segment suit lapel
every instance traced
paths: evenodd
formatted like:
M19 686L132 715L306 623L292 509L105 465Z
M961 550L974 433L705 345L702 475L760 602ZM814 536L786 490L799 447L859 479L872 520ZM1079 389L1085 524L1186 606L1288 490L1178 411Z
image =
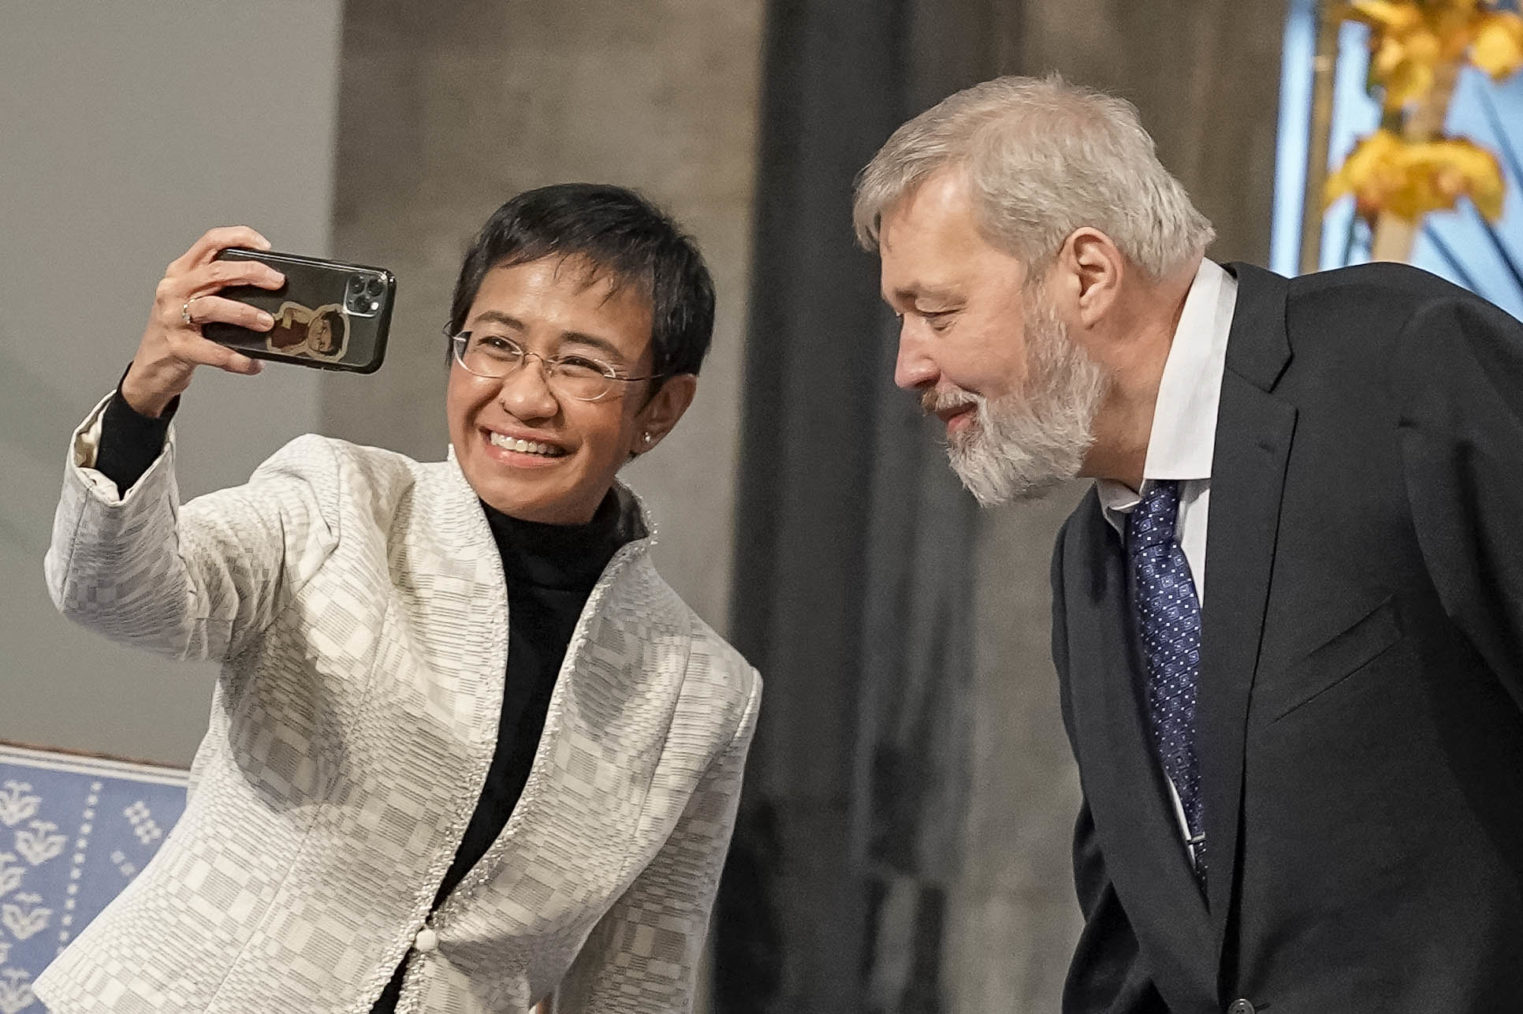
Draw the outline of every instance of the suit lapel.
M1143 660L1131 619L1126 565L1119 537L1106 523L1093 492L1080 510L1084 524L1079 527L1077 548L1066 570L1065 594L1068 628L1085 634L1070 638L1070 676L1077 744L1081 753L1084 788L1111 878L1153 966L1158 970L1172 1003L1193 1006L1215 1002L1215 963L1204 958L1214 953L1208 913L1187 862L1181 836L1155 755L1141 702ZM1179 984L1187 984L1192 996L1181 997Z
M1228 265L1240 282L1220 399L1211 478L1206 571L1211 578L1202 616L1202 655L1197 724L1209 862L1209 900L1217 949L1225 945L1237 874L1247 712L1264 625L1285 474L1296 418L1296 408L1269 393L1291 356L1285 324L1286 280L1249 265Z

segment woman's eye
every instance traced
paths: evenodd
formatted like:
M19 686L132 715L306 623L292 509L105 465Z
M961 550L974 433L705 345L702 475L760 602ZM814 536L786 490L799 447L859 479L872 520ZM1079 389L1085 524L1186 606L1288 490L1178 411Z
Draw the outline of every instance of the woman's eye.
M513 356L520 355L522 351L520 347L510 339L500 336L487 334L477 336L474 343L478 349L500 356Z
M608 376L611 371L607 365L598 361L578 356L567 356L559 358L559 365L561 369L569 374L578 375L593 375Z

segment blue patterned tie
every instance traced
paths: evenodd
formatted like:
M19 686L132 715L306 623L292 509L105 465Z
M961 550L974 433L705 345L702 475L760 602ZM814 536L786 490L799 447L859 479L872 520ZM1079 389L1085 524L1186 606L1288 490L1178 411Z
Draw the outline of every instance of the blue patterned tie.
M1203 813L1195 739L1195 717L1200 658L1201 611L1187 558L1174 536L1179 502L1178 481L1154 481L1127 519L1126 534L1137 621L1148 669L1147 703L1154 744L1165 773L1177 792L1193 844L1196 876L1204 890L1206 871Z

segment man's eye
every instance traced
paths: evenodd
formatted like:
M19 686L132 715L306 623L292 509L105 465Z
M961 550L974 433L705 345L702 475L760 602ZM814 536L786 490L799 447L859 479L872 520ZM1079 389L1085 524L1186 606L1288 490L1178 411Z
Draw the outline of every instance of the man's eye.
M922 312L921 316L934 331L942 331L949 327L953 318L953 311L928 311Z

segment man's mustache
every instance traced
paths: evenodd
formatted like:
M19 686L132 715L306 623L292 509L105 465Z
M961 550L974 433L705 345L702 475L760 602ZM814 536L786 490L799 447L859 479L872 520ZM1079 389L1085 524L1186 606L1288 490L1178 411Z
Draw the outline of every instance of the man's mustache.
M956 389L939 390L929 388L920 395L920 408L925 415L931 415L940 411L953 410L969 406L979 406L980 400L976 395Z

